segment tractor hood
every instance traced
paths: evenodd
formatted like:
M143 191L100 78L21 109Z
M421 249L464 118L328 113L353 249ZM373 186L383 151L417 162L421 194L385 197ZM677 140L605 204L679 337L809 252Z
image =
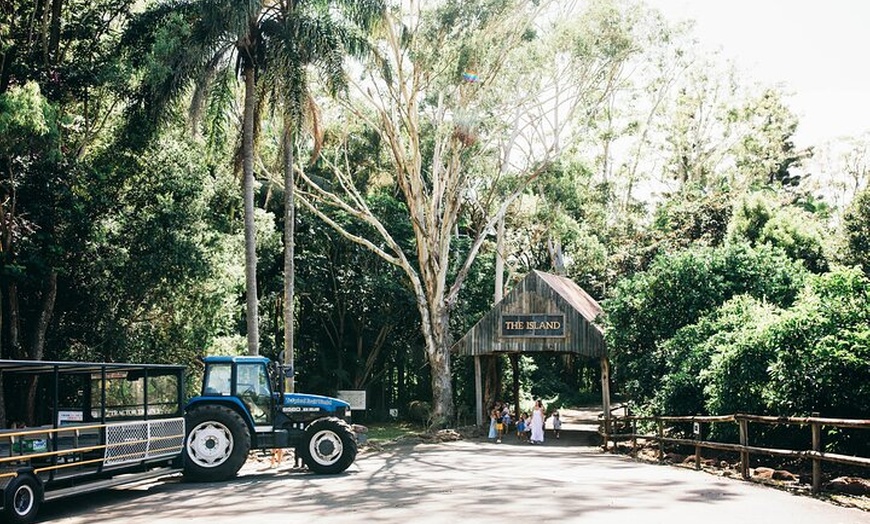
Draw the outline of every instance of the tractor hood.
M350 404L340 399L317 395L294 393L285 393L283 403L281 407L282 411L287 414L298 413L318 413L334 415L339 417L343 417L350 412Z

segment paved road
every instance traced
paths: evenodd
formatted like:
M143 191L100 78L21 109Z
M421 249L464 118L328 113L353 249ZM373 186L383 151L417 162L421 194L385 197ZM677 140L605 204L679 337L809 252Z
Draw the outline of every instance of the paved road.
M548 522L616 523L767 524L870 524L870 512L836 506L817 499L793 495L767 487L680 468L638 463L624 457L602 454L596 448L575 446L563 439L536 446L511 442L500 444L474 441L396 446L362 454L349 470L340 476L320 476L288 468L268 469L268 463L249 462L238 479L222 483L189 484L173 480L49 503L43 508L41 521L71 524L208 523L399 523L486 522L536 524Z

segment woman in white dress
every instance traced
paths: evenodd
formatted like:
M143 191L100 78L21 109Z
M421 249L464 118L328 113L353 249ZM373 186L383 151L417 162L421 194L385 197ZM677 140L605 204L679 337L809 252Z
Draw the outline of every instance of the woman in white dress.
M539 398L535 403L532 413L531 420L531 430L530 441L532 444L543 443L544 439L544 427L545 419L544 408L541 400Z

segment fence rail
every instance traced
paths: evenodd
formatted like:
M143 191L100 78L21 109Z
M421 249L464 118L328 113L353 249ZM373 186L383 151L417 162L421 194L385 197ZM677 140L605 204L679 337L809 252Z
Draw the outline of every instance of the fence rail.
M695 469L701 469L701 449L712 449L735 452L740 455L740 471L743 478L748 480L750 455L762 455L812 460L812 492L817 493L821 490L822 462L828 462L870 468L870 458L822 452L821 431L822 426L841 428L870 430L870 420L811 417L781 417L740 414L717 416L631 416L626 408L623 416L613 414L601 425L604 448L608 451L611 440L616 448L618 441L632 440L632 454L636 456L638 448L637 439L658 442L658 459L663 461L665 444L672 444L695 447ZM780 449L749 445L749 423L775 425L810 426L812 439L812 449L804 450ZM702 440L702 424L715 424L736 423L739 428L739 444ZM692 423L695 439L675 438L664 435L667 423ZM637 430L638 422L655 422L656 434L640 434ZM615 428L629 428L631 432L617 432Z

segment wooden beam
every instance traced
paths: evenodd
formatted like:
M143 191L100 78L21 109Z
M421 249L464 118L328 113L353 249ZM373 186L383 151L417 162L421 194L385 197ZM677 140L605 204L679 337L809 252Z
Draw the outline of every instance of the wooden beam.
M609 376L609 361L607 356L603 355L600 360L601 368L602 400L604 416L604 428L605 440L604 442L605 450L607 449L609 436L611 433L611 408L610 399Z
M518 360L519 354L515 353L510 353L510 361L512 369L513 381L513 392L515 403L514 418L518 420L520 412L520 403L519 392L520 388L519 381L519 364Z
M476 417L476 425L484 424L483 396L482 387L481 368L480 355L474 355L474 369L475 391Z

